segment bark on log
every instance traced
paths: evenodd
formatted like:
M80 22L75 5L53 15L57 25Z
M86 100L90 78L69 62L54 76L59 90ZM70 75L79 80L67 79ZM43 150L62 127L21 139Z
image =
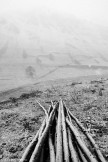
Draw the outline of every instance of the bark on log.
M62 125L63 139L63 146L64 158L65 162L69 162L69 153L68 140L67 135L66 124L64 112L64 109L63 104L61 99L60 104L62 116Z
M48 121L45 128L43 133L42 134L42 135L39 140L36 146L32 155L30 159L30 162L35 162L39 160L39 155L42 149L42 145L44 144L46 136L47 136L50 129L51 124L52 122L52 118L55 112L56 108L51 112L51 113L48 119Z
M91 162L97 162L97 160L95 158L88 149L84 143L81 139L75 127L70 123L68 119L66 119L67 124L71 131L74 135L76 139L78 144L85 156L86 156L88 161Z
M91 136L85 129L75 116L69 111L69 113L72 118L77 124L86 136L89 140L91 144L95 150L97 157L99 161L100 162L106 162L106 161L101 152L99 149L99 148L92 137Z
M50 162L55 162L56 161L55 154L54 146L52 141L51 134L49 131L49 137L48 141L49 139L49 144L50 156Z
M69 148L72 162L79 162L77 153L74 147L73 142L71 138L71 135L69 127L68 130L68 134Z
M62 123L61 125L62 121L62 117L61 114L62 116L61 112L61 108L59 103L58 117L57 128L57 140L56 153L56 162L63 162L63 152L62 139Z

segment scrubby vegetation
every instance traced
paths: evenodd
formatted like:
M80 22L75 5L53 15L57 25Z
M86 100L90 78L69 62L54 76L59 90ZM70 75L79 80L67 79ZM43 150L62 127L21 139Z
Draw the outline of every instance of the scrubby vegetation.
M23 93L20 97L20 99L27 99L31 97L40 97L42 93L42 91L36 90L38 91L33 91L29 93Z
M37 103L39 101L47 108L48 108L51 100L55 102L60 98L64 100L67 106L70 110L80 121L83 125L90 133L95 140L107 161L108 159L108 79L101 79L80 81L78 82L70 79L65 81L60 81L50 82L32 86L32 88L28 91L23 92L18 96L13 93L9 96L8 101L2 102L0 105L0 142L0 162L18 162L27 145L32 139L41 125L44 115L44 113Z

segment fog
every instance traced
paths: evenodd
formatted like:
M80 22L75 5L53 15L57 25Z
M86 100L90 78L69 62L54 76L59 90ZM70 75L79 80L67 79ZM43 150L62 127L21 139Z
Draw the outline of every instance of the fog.
M107 18L108 12L108 1L106 0L75 0L77 1L71 0L45 0L47 1L42 0L38 1L39 0L1 0L0 3L0 12L3 13L13 13L14 15L20 13L26 13L32 11L36 14L38 9L41 13L43 9L45 9L58 13L58 12L63 14L74 15L80 18L85 19L92 22L100 24L106 26L108 26L108 16Z
M0 3L0 91L24 85L30 83L34 83L46 80L80 76L87 75L96 75L107 74L108 64L108 29L107 10L108 4L106 0L101 1L93 0L89 1L81 0L83 1L76 0L75 2L71 0L63 1L60 0L56 1L51 0L43 1L42 0L38 2L33 0L32 1L28 0L10 0L1 0Z

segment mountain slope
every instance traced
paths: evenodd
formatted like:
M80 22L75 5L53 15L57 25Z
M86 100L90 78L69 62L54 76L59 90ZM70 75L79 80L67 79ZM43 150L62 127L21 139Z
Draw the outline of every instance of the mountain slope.
M59 66L71 65L74 66L82 66L82 67L86 65L90 67L93 66L102 67L108 65L108 55L107 57L108 50L107 45L108 47L108 30L104 27L97 26L88 22L80 20L73 16L64 16L62 15L43 11L45 12L37 12L36 14L32 13L15 15L5 15L0 16L0 61L1 79L10 79L10 85L12 80L14 80L15 84L24 84L29 82L35 78L36 79L43 75L45 75L51 71L56 67ZM31 65L35 74L27 76L26 69L30 67Z

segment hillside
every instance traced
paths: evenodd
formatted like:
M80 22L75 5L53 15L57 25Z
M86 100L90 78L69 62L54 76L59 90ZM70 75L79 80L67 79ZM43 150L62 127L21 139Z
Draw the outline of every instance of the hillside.
M73 16L66 16L48 11L41 11L41 14L38 10L37 13L32 12L28 13L15 15L9 14L0 15L0 91L20 86L26 84L30 83L35 82L42 76L47 76L46 74L49 73L59 66L63 66L70 65L75 67L67 71L67 67L64 71L68 74L64 77L69 77L71 70L74 71L73 78L77 71L82 76L86 73L81 71L80 68L82 69L85 65L88 67L86 71L87 71L88 75L92 75L96 74L107 73L107 69L106 71L101 70L104 66L107 67L108 63L108 55L107 57L108 50L107 45L108 47L108 32L107 28L96 25L79 19ZM100 72L93 70L92 66L96 66ZM45 77L45 81L53 77L48 75L49 78ZM32 67L31 71L27 73L27 69ZM59 71L56 71L55 75L59 76ZM77 68L79 65L79 70Z
M11 90L0 94L0 135L0 162L18 162L28 144L33 138L40 126L42 122L44 117L44 113L37 103L38 100L46 109L50 106L50 101L56 102L60 97L64 100L67 106L70 110L79 120L95 140L99 147L106 160L108 160L108 127L107 129L108 123L108 78L87 78L80 78L76 80L70 79L59 80L53 81L43 82L29 86Z

